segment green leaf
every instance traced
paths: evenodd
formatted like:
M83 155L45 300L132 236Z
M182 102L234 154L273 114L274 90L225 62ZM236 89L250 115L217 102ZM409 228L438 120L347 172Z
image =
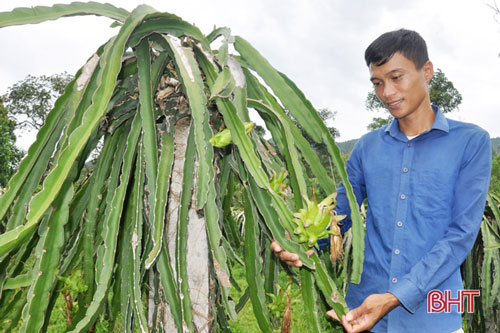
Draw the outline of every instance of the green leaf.
M19 192L17 193L16 200L13 211L13 215L9 219L7 226L7 230L11 230L16 227L20 226L24 221L30 199L37 188L43 175L46 170L55 147L60 137L62 131L65 125L64 116L57 123L52 133L45 144L39 152L37 158L28 174L24 172L28 168L27 163L33 161L32 159L33 155L28 155L25 159L26 163L22 163L23 170L20 167L15 180L13 179L11 183L21 184L23 180L23 187L14 186L19 188ZM3 199L9 200L6 193L6 195L0 198L0 206L1 206ZM29 152L32 153L31 146ZM13 192L15 191L13 186L12 188Z
M484 254L484 258L482 262L482 266L480 274L481 286L481 295L484 312L486 318L489 318L491 315L491 311L492 303L495 299L491 297L492 283L492 271L493 251L489 251L485 249ZM484 221L481 225L481 233L484 245L489 245L491 239L491 235L488 229L488 227Z
M160 275L160 281L163 288L165 292L165 296L169 305L169 308L173 318L176 328L177 326L178 333L183 333L182 316L182 308L179 291L172 269L170 262L168 253L166 248L166 244L162 245L162 250L156 262L156 266Z
M290 126L285 117L284 117L270 107L263 104L257 101L252 101L253 105L264 111L268 112L277 119L280 124L285 140L286 148L283 152L289 161L289 165L288 170L290 174L296 181L297 186L295 189L294 193L298 203L297 208L301 207L302 196L307 194L307 190L305 180L303 176L304 172L301 166L298 153L295 147L295 140Z
M293 241L287 240L285 236L287 230L279 222L280 218L283 222L284 219L291 221L291 212L286 212L286 208L281 207L277 208L271 206L271 203L276 204L274 203L280 202L274 198L266 191L258 187L254 179L249 176L248 180L249 186L248 188L257 208L264 219L273 236L284 249L289 252L298 254L300 260L303 262L304 266L314 269L316 264L308 257L303 248ZM291 227L290 233L292 236L293 227Z
M251 139L245 134L244 125L237 115L237 111L234 105L229 100L225 99L217 98L216 103L219 110L223 115L226 126L230 130L232 139L237 146L242 158L253 177L256 179L258 185L263 188L269 189L270 187L268 178L262 167L259 159L256 154ZM196 52L196 56L199 64L206 76L208 85L210 88L214 83L216 75L212 62L211 64L202 52Z
M279 283L278 279L279 267L279 260L274 256L274 252L270 248L270 246L267 246L268 239L262 236L261 247L264 251L263 258L263 262L264 284L264 288L266 295L274 294L276 288L274 287ZM267 301L270 302L270 297L267 297Z
M160 281L161 285L162 285L171 315L179 333L183 332L182 313L182 306L180 296L180 290L177 280L174 276L167 245L167 238L162 244L161 252L156 263L156 267L159 273ZM187 148L186 152L194 150L194 134L190 131L187 142ZM193 152L188 155L194 157L194 152ZM176 223L178 222L171 219L172 223ZM178 263L179 260L176 258Z
M183 320L189 332L194 332L193 317L188 279L187 264L187 253L188 249L187 244L188 232L189 212L191 200L194 181L195 157L195 146L193 141L194 127L191 127L185 154L185 158L183 171L182 190L180 196L179 219L177 233L177 256L178 274L180 286L180 293L183 310Z
M314 276L319 289L320 289L327 303L336 313L339 319L340 318L349 311L342 293L338 290L336 285L326 269L324 264L318 256L317 253L313 253L312 258L316 265L316 269L314 272Z
M145 266L147 270L152 265L158 254L161 247L161 236L163 228L163 221L159 221L155 218L156 210L156 201L157 191L156 187L158 166L158 153L156 131L156 119L153 107L153 95L151 75L151 55L148 38L146 38L141 41L136 50L139 78L139 85L140 113L142 122L146 169L146 176L148 187L149 216L148 217L153 227L151 228L153 245L152 249L145 261Z
M23 310L23 324L21 328L21 332L37 332L41 331L44 321L49 319L46 315L46 311L54 283L56 279L56 272L60 259L61 251L64 241L64 227L68 220L69 212L69 204L73 194L73 185L70 179L67 184L54 203L54 211L51 216L48 223L49 224L39 241L37 254L38 258L33 271L34 280L28 292L27 303Z
M103 69L100 76L102 80L96 90L94 97L94 103L86 111L82 121L82 125L75 130L69 137L70 143L62 153L57 164L51 171L45 179L42 190L33 198L30 204L29 211L26 224L4 234L0 235L0 255L2 255L14 247L28 235L32 232L41 217L48 208L58 193L70 170L75 160L78 156L103 115L107 105L111 97L121 65L121 57L124 51L126 41L136 25L140 23L146 14L152 11L151 7L143 6L139 6L131 15L122 27L119 34L107 45L101 60L101 66Z
M493 215L495 219L498 223L498 227L500 228L500 211L499 207L500 203L500 199L493 194L494 193L489 193L487 197L487 201L489 206L493 213Z
M233 56L229 56L225 61L227 64L234 82L234 87L226 90L231 90L233 95L232 101L236 108L238 116L245 122L249 122L250 120L247 105L247 87L244 73L239 63Z
M4 290L11 290L30 286L33 283L34 279L32 274L27 273L16 276L15 278L10 278L6 280L4 286Z
M304 269L300 270L301 282L301 288L304 305L304 309L306 313L305 317L306 317L309 323L310 328L312 329L311 332L315 332L317 333L321 332L318 310L317 305L317 293L314 284L314 278L312 272Z
M110 181L110 173L113 163L119 163L126 140L124 133L124 128L120 127L118 131L112 136L106 135L101 155L94 169L93 176L91 180L91 192L84 221L82 238L83 256L83 271L84 280L88 288L82 303L87 306L90 304L95 290L95 255L94 251L95 241L95 235L99 219L99 213L104 214L99 208L103 202L103 196L106 184L108 190L112 191L114 187ZM80 308L83 316L84 305Z
M232 139L236 145L246 166L256 181L259 186L266 189L270 189L269 181L267 176L262 167L260 160L256 154L251 138L246 135L244 125L237 115L236 109L233 104L226 100L218 98L216 102L220 112L223 114L224 120L231 133Z
M266 97L270 94L258 93L259 99L268 101L268 105L255 99L248 99L248 106L254 108L261 113L264 112L270 114L279 113L288 124L294 138L297 146L301 152L305 160L311 168L311 170L318 179L320 185L326 193L331 193L335 192L336 188L334 183L323 166L317 154L313 151L309 142L305 139L300 131L290 119L286 115L277 102L271 100ZM260 85L254 88L254 85L259 83L248 79L249 71L246 75L249 86L255 89L259 89L264 88ZM275 136L273 132L273 139Z
M352 250L353 255L352 266L351 281L356 284L360 283L363 268L364 254L364 248L365 244L364 239L365 235L365 231L362 218L359 211L359 207L351 185L347 177L347 173L345 169L345 165L341 157L339 148L338 147L329 133L327 134L323 134L323 139L338 171L343 185L344 185L349 203L351 214L353 241L353 246Z
M0 220L4 217L7 211L17 194L22 185L25 181L33 167L37 162L39 157L50 138L59 137L62 130L61 120L65 114L66 108L69 104L76 80L76 78L67 87L64 94L56 101L54 108L47 116L45 123L37 134L35 142L30 147L26 156L20 164L18 170L10 180L8 184L7 189L4 194L0 196ZM43 168L43 163L42 161L38 167ZM51 143L55 146L55 141Z
M207 201L204 212L205 212L207 234L210 247L213 254L213 261L215 273L221 289L222 297L223 302L231 320L236 320L236 314L234 302L230 298L230 288L231 286L229 280L230 273L227 261L227 256L224 248L220 246L222 237L222 232L219 225L221 207L218 206L216 201L218 201L213 179L209 184Z
M211 43L216 40L219 36L224 36L222 37L228 38L230 35L231 30L229 28L225 27L221 27L213 30L210 34L206 36L207 41Z
M161 153L160 160L158 167L156 185L156 196L153 237L154 245L146 261L146 268L148 267L147 263L154 261L160 251L164 232L165 216L171 174L174 158L174 147L173 136L168 133L163 133L161 140Z
M68 128L67 124L74 120L73 115L78 108L82 100L83 92L81 88L86 85L94 67L89 61L77 74L75 79L68 86L64 94L58 99L53 110L47 117L45 124L37 135L37 139L28 151L28 155L21 164L18 172L11 180L8 191L0 199L0 203L5 204L4 208L5 210L13 199L20 187L23 180L28 184L22 190L16 203L16 207L19 209L9 221L7 227L11 232L0 235L0 251L4 254L19 244L32 233L33 227L28 224L23 226L19 224L24 217L27 203L30 198L47 166L50 158L57 161L65 144L65 139L68 133L73 128ZM54 155L53 148L57 141L59 141L59 146ZM37 169L29 172L32 167ZM88 70L90 65L92 70ZM39 212L40 216L44 212ZM6 211L0 212L1 215Z
M224 94L224 96L219 96L219 94L225 90L229 85L232 79L231 73L230 72L228 68L223 68L225 69L221 71L217 77L216 81L214 83L211 88L211 94L210 99L212 99L216 97L228 97L228 94Z
M311 107L304 102L289 85L287 81L275 70L263 56L246 41L242 38L236 35L234 45L236 50L240 53L241 57L258 73L275 93L283 104L292 114L297 120L300 125L305 129L309 136L317 142L321 142L321 135L326 129L315 109Z
M81 3L83 2L74 2L69 4L57 4L51 7L43 6L38 6L26 8L17 8L10 12L4 12L0 13L0 27L16 25L39 23L49 20L55 20L62 17L81 15L93 15L104 16L123 22L125 21L129 14L126 10L116 7L110 4L103 4L95 2Z
M245 256L244 254L246 278L248 285L253 311L259 326L262 332L272 332L273 328L271 322L269 313L265 305L264 287L261 275L262 266L260 262L260 255L259 242L257 237L259 234L258 225L255 219L257 215L256 211L252 204L247 191L242 192L244 193L245 211Z
M136 162L136 168L131 196L130 211L133 213L131 217L133 225L133 229L132 238L130 239L131 247L131 251L132 267L130 271L131 276L132 302L134 309L136 319L142 332L147 332L147 323L144 305L142 301L141 284L141 259L143 228L143 219L142 215L143 211L144 177L144 166L142 142L139 140ZM168 304L171 304L170 299Z
M19 323L22 313L23 307L25 306L28 289L16 291L15 296L14 294L10 300L9 298L8 307L9 311L4 314L0 314L2 319L2 329L6 332L13 332L16 327Z
M166 13L155 13L146 17L144 22L135 30L129 41L129 45L133 47L137 45L143 37L155 33L169 34L176 37L187 36L194 38L200 42L206 50L210 50L209 44L201 32L198 28L184 21L180 18L172 14Z
M237 223L232 214L231 207L233 196L234 187L235 181L234 182L235 175L230 171L229 160L232 156L225 156L223 163L223 173L220 179L219 188L221 190L226 190L226 194L222 197L220 192L219 197L223 198L222 207L223 214L222 223L221 227L225 232L226 237L234 249L239 249L242 243L240 234ZM224 175L227 174L227 182L223 183Z
M183 47L171 37L165 37L173 54L178 73L183 85L193 118L196 148L199 164L199 168L197 172L197 183L195 207L199 209L203 208L207 200L208 186L213 177L212 161L213 157L213 149L208 142L208 138L212 137L212 133L208 123L209 122L207 104L203 81L198 66L190 49Z
M134 119L130 132L128 134L127 143L123 156L123 160L119 185L112 195L111 205L108 209L109 211L103 224L107 227L104 230L103 239L105 245L101 255L98 255L98 273L96 277L97 287L92 301L87 309L85 317L78 323L72 332L80 332L89 328L95 320L106 293L113 270L117 240L119 224L122 213L125 196L130 176L137 145L141 130L139 113Z

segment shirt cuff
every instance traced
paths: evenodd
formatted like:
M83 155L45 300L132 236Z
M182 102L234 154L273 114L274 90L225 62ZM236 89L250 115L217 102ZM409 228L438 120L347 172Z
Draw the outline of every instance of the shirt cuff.
M394 286L389 290L400 302L403 307L408 311L413 314L417 308L422 302L425 297L417 287L409 280L403 278Z

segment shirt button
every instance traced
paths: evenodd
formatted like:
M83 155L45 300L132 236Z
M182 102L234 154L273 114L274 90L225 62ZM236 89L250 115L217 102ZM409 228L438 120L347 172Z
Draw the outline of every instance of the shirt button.
M398 221L397 224L398 227L400 227L404 224L403 223L402 221Z
M412 145L409 141L407 145L408 147L412 147L410 146Z
M399 249L397 249L393 252L397 255L401 254L400 253Z
M397 278L392 278L392 283L397 283Z
M400 198L403 200L407 197L403 194L401 194Z
M403 168L403 172L406 173L408 172L408 168L404 167L406 168Z

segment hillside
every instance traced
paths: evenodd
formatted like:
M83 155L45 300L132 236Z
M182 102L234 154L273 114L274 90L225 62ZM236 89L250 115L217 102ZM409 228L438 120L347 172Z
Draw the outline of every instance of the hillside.
M499 155L500 153L500 137L496 137L498 138L492 138L491 141L492 146L494 153L494 155Z

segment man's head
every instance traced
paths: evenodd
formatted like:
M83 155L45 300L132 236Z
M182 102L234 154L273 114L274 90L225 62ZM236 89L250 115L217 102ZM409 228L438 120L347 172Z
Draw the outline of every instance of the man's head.
M426 43L425 41L417 32L404 29L397 30L385 33L380 36L369 45L365 52L365 59L367 66L373 65L380 66L386 63L397 52L399 52L414 63L417 69L421 69L424 64L429 60Z
M426 43L418 33L406 29L386 33L377 38L367 49L365 53L365 59L368 66L376 95L395 118L401 119L413 115L432 112L429 95L429 83L433 75L433 65L428 59Z

